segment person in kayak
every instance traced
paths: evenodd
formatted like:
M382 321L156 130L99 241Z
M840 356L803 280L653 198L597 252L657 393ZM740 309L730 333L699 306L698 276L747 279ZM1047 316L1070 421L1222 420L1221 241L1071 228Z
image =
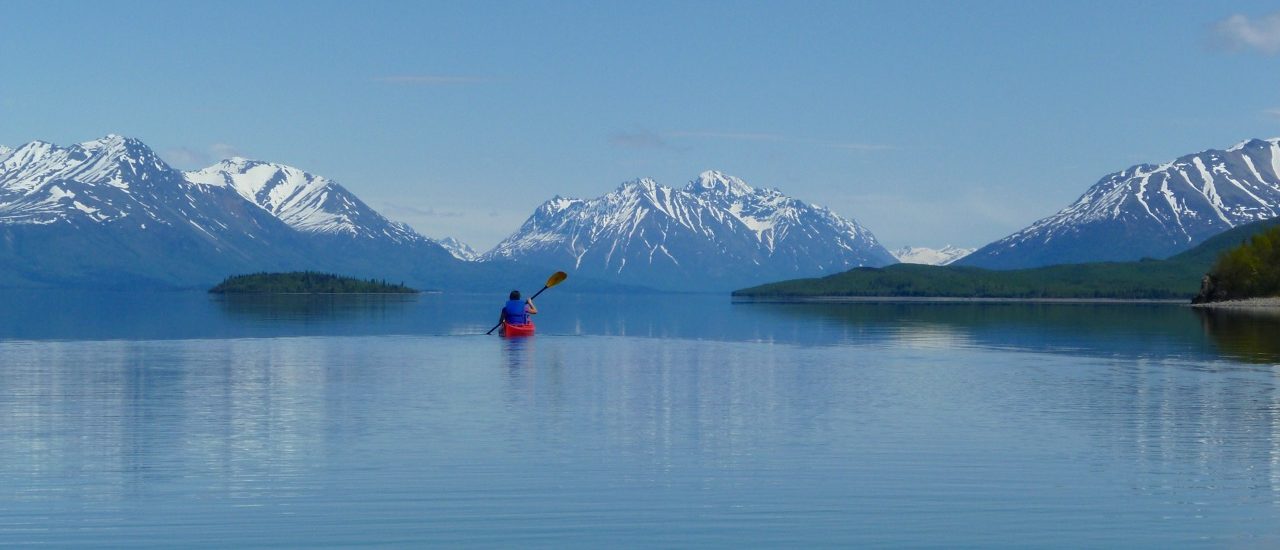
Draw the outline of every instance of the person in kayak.
M513 290L510 294L508 299L500 314L500 323L504 322L511 325L524 325L531 322L530 316L539 313L531 299L521 302L521 293L517 290Z

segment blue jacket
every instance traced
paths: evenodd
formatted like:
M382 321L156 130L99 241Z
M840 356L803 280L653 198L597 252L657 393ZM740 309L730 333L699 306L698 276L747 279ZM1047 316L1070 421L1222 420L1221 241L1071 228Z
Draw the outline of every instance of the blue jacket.
M524 301L520 300L508 300L502 310L504 321L509 324L527 324L529 321L529 316L525 310L526 305Z

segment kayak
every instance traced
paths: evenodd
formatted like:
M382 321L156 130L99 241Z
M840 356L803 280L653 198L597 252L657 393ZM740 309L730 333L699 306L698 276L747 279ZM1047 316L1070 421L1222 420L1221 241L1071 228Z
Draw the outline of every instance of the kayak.
M532 336L535 331L535 325L531 322L524 324L509 324L503 321L500 333L501 336L510 337L517 337Z

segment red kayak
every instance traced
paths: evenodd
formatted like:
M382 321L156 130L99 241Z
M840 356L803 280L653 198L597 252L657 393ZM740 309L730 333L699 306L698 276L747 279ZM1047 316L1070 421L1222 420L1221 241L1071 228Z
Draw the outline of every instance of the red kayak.
M534 335L535 327L533 323L531 322L524 324L509 324L503 321L499 335L506 337L522 337Z

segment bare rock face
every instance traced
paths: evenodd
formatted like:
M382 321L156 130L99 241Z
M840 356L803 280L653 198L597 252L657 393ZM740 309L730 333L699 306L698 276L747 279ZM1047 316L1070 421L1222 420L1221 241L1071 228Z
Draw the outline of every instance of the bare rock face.
M1218 285L1216 280L1209 274L1205 274L1202 278L1199 292L1192 300L1192 304L1202 304L1223 301L1229 299L1228 293Z

